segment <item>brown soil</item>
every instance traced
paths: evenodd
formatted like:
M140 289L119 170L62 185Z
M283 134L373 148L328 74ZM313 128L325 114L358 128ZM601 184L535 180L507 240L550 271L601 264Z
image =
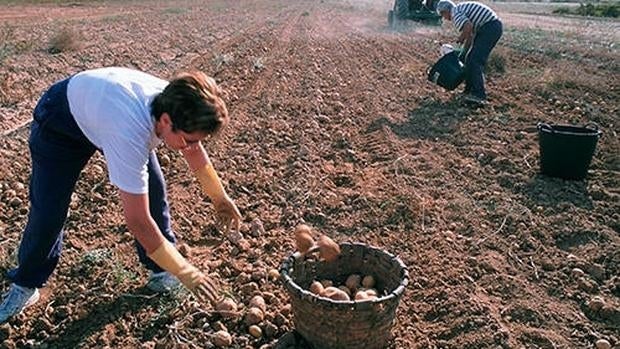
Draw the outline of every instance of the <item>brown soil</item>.
M29 162L26 127L38 97L53 81L83 69L114 65L134 67L166 78L183 69L198 68L217 78L226 93L233 122L222 137L206 146L244 217L243 235L252 245L244 252L214 228L212 207L189 174L180 155L162 148L159 152L168 182L175 228L191 261L218 274L238 303L247 305L258 286L266 299L268 311L261 340L251 337L241 319L226 319L193 302L187 295L152 296L143 286L147 274L135 257L132 240L123 222L116 189L109 184L102 156L95 156L82 175L67 222L63 258L38 304L0 328L0 347L89 348L93 347L210 348L212 335L223 326L233 335L234 348L272 347L292 326L288 297L281 284L264 276L293 251L293 227L304 221L339 241L358 241L378 246L396 254L409 266L411 281L398 309L392 348L591 348L601 338L616 346L620 341L620 181L618 21L515 14L499 9L507 30L492 59L487 83L491 105L477 110L461 106L453 94L426 82L426 69L438 56L440 43L455 41L452 28L410 24L394 31L385 27L389 2L342 0L213 1L142 2L76 3L69 5L3 6L0 11L0 237L1 274L15 264L16 248L27 219ZM539 176L536 122L581 124L595 121L603 130L587 181L567 181ZM72 32L78 45L58 54L48 54L48 42L63 29ZM590 305L596 295L605 301L599 310ZM0 287L5 290L9 283L3 274Z

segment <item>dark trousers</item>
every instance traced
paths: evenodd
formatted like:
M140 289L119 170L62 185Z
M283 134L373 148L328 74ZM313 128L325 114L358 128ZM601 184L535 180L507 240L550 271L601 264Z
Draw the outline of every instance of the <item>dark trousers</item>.
M484 83L484 68L491 52L501 37L503 31L501 21L495 20L483 25L477 32L475 36L470 50L465 63L465 93L469 93L483 99L487 98Z
M62 250L63 228L67 215L72 193L80 173L97 148L84 136L70 112L66 93L69 79L65 79L53 85L41 98L36 106L29 139L32 167L29 190L30 196L30 209L27 223L18 251L18 267L9 271L8 276L16 284L24 287L39 288L43 286L57 265ZM156 155L152 151L148 164L150 213L165 237L172 242L176 241L170 225L169 208L166 196L165 183ZM155 272L163 271L147 257L144 248L136 241L137 249L140 261L149 269Z

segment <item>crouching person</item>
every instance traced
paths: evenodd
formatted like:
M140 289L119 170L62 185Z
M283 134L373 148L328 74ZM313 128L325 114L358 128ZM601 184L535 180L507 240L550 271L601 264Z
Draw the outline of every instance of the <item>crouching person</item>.
M445 20L451 21L461 34L456 42L463 44L463 48L467 53L465 61L465 78L464 101L480 106L487 103L487 96L484 84L484 68L491 52L499 40L503 32L502 23L496 13L489 7L479 2L467 1L455 5L451 0L441 0L437 3L436 10Z
M141 72L125 68L111 67L80 72L51 86L40 99L34 111L29 141L32 164L30 184L30 211L18 252L18 266L7 274L12 283L0 306L0 324L37 301L39 297L39 288L43 287L57 265L62 250L63 226L76 182L81 171L95 151L101 151L107 164L110 181L119 189L126 225L135 238L139 259L151 273L146 286L156 292L165 292L182 284L201 300L213 302L218 296L217 284L185 259L174 246L176 239L171 229L169 207L163 175L154 150L161 143L182 153L189 167L198 178L206 194L211 198L219 221L228 228L239 228L240 212L225 191L200 141L219 132L229 121L227 109L214 80L199 72L182 74L169 82Z

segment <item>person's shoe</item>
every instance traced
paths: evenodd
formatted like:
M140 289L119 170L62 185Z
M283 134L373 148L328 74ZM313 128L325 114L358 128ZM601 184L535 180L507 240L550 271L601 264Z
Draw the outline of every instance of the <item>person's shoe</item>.
M0 323L3 323L12 317L22 312L26 308L34 304L39 300L40 296L38 289L34 288L27 288L15 284L11 284L10 288L4 295L3 301L0 305Z
M487 103L486 99L470 94L467 94L463 96L463 100L465 103L481 107L481 106L485 106Z
M157 273L151 273L148 281L147 282L146 287L152 291L159 293L169 292L176 289L180 287L181 283L176 277L169 273L165 271Z

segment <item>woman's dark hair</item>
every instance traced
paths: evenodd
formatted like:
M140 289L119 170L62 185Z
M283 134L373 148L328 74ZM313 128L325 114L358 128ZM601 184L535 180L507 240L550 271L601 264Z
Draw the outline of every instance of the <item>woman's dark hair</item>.
M161 93L154 98L151 107L151 113L158 121L163 113L168 113L171 119L173 130L181 130L188 133L201 131L211 135L219 132L227 123L229 119L228 113L224 100L220 97L221 91L214 79L196 71L182 74L173 79Z

